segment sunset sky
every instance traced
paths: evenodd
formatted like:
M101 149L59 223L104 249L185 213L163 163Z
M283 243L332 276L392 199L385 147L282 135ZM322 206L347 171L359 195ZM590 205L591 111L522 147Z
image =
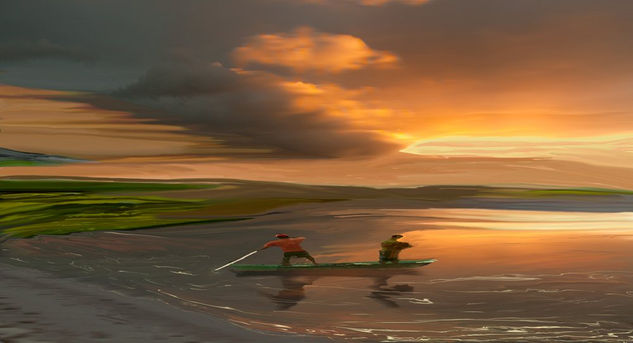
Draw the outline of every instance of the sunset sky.
M138 177L233 177L336 184L409 185L433 183L517 183L633 187L629 177L633 156L633 0L198 0L164 1L0 0L0 147L102 161L84 166L2 168L1 175L33 174Z

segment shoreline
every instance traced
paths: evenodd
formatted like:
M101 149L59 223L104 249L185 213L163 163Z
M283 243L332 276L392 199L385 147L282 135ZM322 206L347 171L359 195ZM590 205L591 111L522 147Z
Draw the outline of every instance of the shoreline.
M59 342L181 342L185 343L202 342L312 342L316 343L331 341L325 337L316 337L275 334L249 330L212 315L186 310L146 297L133 297L104 289L99 286L72 279L57 278L50 274L38 270L20 267L0 261L0 276L3 285L0 289L0 342L8 341L16 343Z

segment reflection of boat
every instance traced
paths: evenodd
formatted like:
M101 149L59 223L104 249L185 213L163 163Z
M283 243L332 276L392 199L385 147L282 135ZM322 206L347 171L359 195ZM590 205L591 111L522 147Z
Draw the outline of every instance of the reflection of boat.
M414 287L407 284L397 284L389 287L388 280L392 277L402 273L397 271L406 271L407 267L393 270L375 269L373 275L369 274L358 274L354 275L350 274L310 274L304 275L298 274L280 274L276 276L281 282L282 288L278 289L276 294L263 289L259 291L260 295L270 299L276 305L276 309L280 311L288 310L297 305L306 298L306 286L313 285L319 278L335 276L353 276L374 279L374 283L368 287L373 291L366 297L376 300L383 305L392 308L400 307L397 298L414 291ZM255 276L259 274L245 273L247 274L237 274L244 277ZM374 273L380 270L384 273ZM348 270L349 273L355 270Z
M240 264L231 266L231 270L239 275L250 274L250 275L257 274L261 275L272 274L335 274L340 271L346 274L349 272L357 271L361 272L366 271L374 271L381 272L396 271L401 272L413 268L424 266L436 261L435 259L425 259L421 260L405 260L398 263L360 262L328 263L324 263L315 265L309 264L300 264L288 266L276 265L254 264Z
M264 291L260 291L260 294L270 299L276 306L277 310L287 310L297 305L306 297L305 291L305 286L314 284L312 283L322 276L310 275L312 276L298 276L281 275L279 276L283 288L278 290L277 294L268 293Z

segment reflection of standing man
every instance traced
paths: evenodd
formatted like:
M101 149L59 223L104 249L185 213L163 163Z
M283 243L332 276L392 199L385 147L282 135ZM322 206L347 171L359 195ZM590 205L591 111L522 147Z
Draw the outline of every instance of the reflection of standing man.
M307 276L296 278L298 277L286 276L280 276L283 288L279 290L277 294L273 294L262 291L260 293L273 301L277 308L277 310L287 310L295 306L306 298L305 291L305 286L313 284L313 282L319 278L319 276Z
M271 241L266 243L260 250L266 249L272 246L277 246L281 248L284 253L284 256L282 260L282 266L290 266L290 257L302 257L310 260L313 264L317 264L314 258L306 251L301 247L300 243L305 240L305 237L290 237L285 234L277 234L276 236L277 240Z
M399 261L398 256L401 250L412 247L413 246L406 242L400 242L397 240L403 237L400 233L395 235L392 235L390 239L382 242L381 245L381 249L379 252L379 259L380 263L387 263L385 262L398 263Z

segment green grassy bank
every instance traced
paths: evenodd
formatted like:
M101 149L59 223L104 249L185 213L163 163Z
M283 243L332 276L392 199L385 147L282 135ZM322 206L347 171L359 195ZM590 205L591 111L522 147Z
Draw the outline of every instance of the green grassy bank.
M161 183L90 181L52 180L0 180L0 231L6 235L25 238L45 234L66 234L84 231L137 229L210 222L232 221L249 219L253 215L278 207L306 202L321 201L318 199L268 198L212 198L207 191L202 197L182 198L179 193L194 190L213 190L221 187L215 184ZM164 195L158 196L151 193L159 193Z

